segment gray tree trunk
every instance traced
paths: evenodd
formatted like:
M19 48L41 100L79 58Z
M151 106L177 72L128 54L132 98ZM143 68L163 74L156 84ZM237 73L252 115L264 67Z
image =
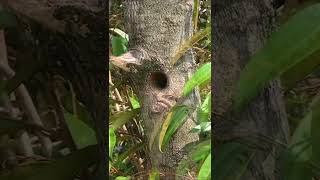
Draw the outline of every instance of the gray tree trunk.
M182 158L186 155L186 151L182 149L186 144L197 141L200 138L195 134L188 133L195 124L194 120L195 116L193 115L187 120L174 136L168 147L163 154L160 152L158 146L158 137L155 136L164 120L166 113L168 109L162 107L159 101L163 100L168 102L175 103L173 99L180 98L184 83L190 78L195 69L195 62L191 50L186 54L178 65L173 67L169 64L169 60L179 48L183 41L192 35L192 4L188 5L186 1L174 0L128 0L126 3L126 31L129 35L129 43L130 48L142 48L148 56L150 56L149 60L143 59L139 71L135 74L131 75L134 87L142 104L142 114L151 157L152 165L162 172L166 174L166 178L170 178L175 173L175 169ZM198 91L195 91L181 103L195 108L198 105L200 100ZM166 85L157 87L157 80L163 81L167 81ZM156 143L150 144L153 138ZM162 72L163 76L154 72Z
M252 0L219 0L213 2L213 39L214 49L213 72L213 95L214 103L213 107L214 129L214 139L217 143L216 147L222 142L242 136L249 135L255 135L258 133L282 142L287 142L289 133L285 109L280 88L280 84L278 80L271 82L269 86L262 91L246 108L246 110L236 117L232 117L229 119L235 119L240 123L231 123L227 126L221 122L229 120L223 118L228 111L232 104L232 97L235 92L235 86L239 78L240 73L252 55L263 46L265 42L277 26L275 22L276 18L275 8L273 9L271 0L260 1ZM281 147L267 144L264 151L258 151L251 162L247 172L243 179L248 180L277 180L281 178L277 171L279 163L276 159ZM258 145L263 143L257 140L253 140Z

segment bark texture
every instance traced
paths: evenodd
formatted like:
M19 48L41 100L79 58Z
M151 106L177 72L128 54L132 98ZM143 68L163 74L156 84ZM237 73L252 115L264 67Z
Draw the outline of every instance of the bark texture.
M106 3L98 0L88 0L84 1L78 0L51 1L47 0L1 0L0 3L11 11L17 17L17 27L6 30L7 43L10 48L15 50L9 55L17 58L18 62L25 65L35 61L46 62L47 64L45 71L55 74L61 74L65 78L71 81L75 89L78 99L84 103L92 115L93 123L96 129L101 156L100 176L93 179L106 179L107 147L108 128L107 119L107 82L106 78L107 74L106 45L106 36L105 19Z
M253 138L256 135L262 135L286 143L289 135L285 109L280 88L280 84L278 80L271 82L248 106L241 114L230 118L235 120L240 123L225 123L222 121L228 121L226 113L228 113L232 104L232 97L235 92L235 87L241 71L254 53L262 47L270 35L276 28L276 13L271 0L260 1L252 0L219 0L213 2L213 39L214 49L213 72L213 95L214 103L213 107L214 129L214 138L217 144L216 147L222 142L227 140L234 139L249 135L252 142L260 146L264 143ZM243 178L246 180L277 180L282 178L277 173L278 163L276 159L281 147L270 144L265 144L262 151L258 151L249 166L249 170Z
M197 135L188 133L195 124L194 118L193 114L176 133L164 153L160 152L158 146L158 137L155 137L163 122L168 109L161 109L160 103L161 99L173 102L172 100L180 97L184 83L189 79L195 68L194 58L190 50L176 66L170 66L169 60L179 48L181 43L186 39L192 35L192 4L188 5L186 1L176 0L128 0L126 3L126 31L129 35L129 44L130 48L142 48L150 58L143 58L140 66L136 73L131 74L132 81L139 98L142 102L142 115L146 132L150 154L153 166L157 168L168 175L173 174L176 167L186 153L183 147L187 144L199 140ZM159 72L165 75L167 79L167 85L161 88L157 88L153 83L154 79L152 78L155 72ZM195 91L181 103L196 108L200 100L198 91ZM151 144L152 140L156 141Z

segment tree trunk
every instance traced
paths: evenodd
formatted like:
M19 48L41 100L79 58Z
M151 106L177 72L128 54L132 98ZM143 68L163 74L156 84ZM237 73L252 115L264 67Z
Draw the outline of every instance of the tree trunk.
M155 136L163 123L166 113L170 109L161 105L163 101L169 102L171 108L175 103L175 99L180 97L184 83L188 80L195 69L195 61L191 51L187 52L178 65L174 66L170 65L169 60L179 48L181 44L184 40L192 35L192 5L188 2L177 0L128 0L126 3L126 11L125 19L126 31L129 35L129 44L130 48L140 48L140 56L142 61L140 66L138 72L131 74L133 86L142 104L142 115L153 167L157 168L161 172L165 173L167 178L174 174L174 171L181 159L186 155L186 151L182 149L186 144L197 141L200 138L195 134L188 133L195 124L195 115L191 116L176 133L164 153L160 153L158 145L158 137ZM196 108L200 100L198 91L195 91L181 103ZM156 143L151 143L153 139Z
M250 58L258 49L262 48L265 42L276 27L276 16L275 9L273 9L271 0L262 1L250 0L221 0L217 1L213 1L213 39L214 49L213 72L213 97L214 101L213 110L214 126L223 122L229 120L223 118L230 108L232 104L232 97L235 92L235 86L239 78L240 73ZM247 135L256 135L258 133L276 140L286 143L289 135L285 109L280 88L279 80L275 80L256 97L248 106L245 111L235 117L238 123L231 123L231 126L224 127L225 131L221 131L222 125L217 125L218 128L214 128L214 139L217 143L216 148L221 142L240 137L240 129L245 130ZM262 151L258 151L250 164L247 172L243 179L248 180L273 180L282 178L276 173L279 164L276 158L280 151L280 147L269 144ZM263 143L255 140L258 145Z
M107 140L108 135L107 112L107 65L106 52L107 48L106 43L105 13L107 5L99 0L88 0L84 1L80 0L50 1L38 0L1 0L0 3L9 9L16 15L18 22L17 27L6 30L7 41L8 45L18 53L24 55L20 60L15 53L10 55L16 57L19 62L26 65L35 61L46 61L47 64L46 71L55 74L62 74L64 78L71 81L75 89L78 99L84 103L91 115L95 126L99 145L100 159L99 177L93 178L105 180L107 171ZM25 58L25 54L31 55L29 59Z

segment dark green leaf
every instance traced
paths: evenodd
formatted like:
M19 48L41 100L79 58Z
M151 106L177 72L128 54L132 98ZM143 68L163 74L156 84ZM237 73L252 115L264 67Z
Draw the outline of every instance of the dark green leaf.
M73 114L67 113L65 113L65 119L73 139L78 149L81 149L87 146L97 144L96 135L95 136L95 131L89 127L82 121L76 118Z
M115 132L114 128L110 127L109 128L109 157L112 158L112 155L114 147L116 143L116 136L114 130Z
M0 175L0 180L45 180L69 180L73 179L78 172L85 169L91 164L97 162L97 154L98 154L96 146L90 146L83 149L77 151L67 156L51 162L46 162L25 166L20 166L10 171L4 173Z
M280 27L279 31L275 32L262 50L255 54L245 68L240 77L236 91L236 94L234 100L234 106L235 110L240 111L252 98L256 96L259 91L267 85L269 81L281 75L299 63L305 60L315 53L320 50L319 41L320 43L320 25L319 21L320 17L320 4L316 4L303 10L288 20L285 24Z
M15 16L12 14L0 4L0 29L3 29L4 28L16 26L17 23L16 20Z
M122 112L121 113L114 115L110 117L109 118L109 119L111 123L111 128L112 126L115 130L116 129L120 127L133 118L138 114L139 110L140 109L133 109L135 110Z

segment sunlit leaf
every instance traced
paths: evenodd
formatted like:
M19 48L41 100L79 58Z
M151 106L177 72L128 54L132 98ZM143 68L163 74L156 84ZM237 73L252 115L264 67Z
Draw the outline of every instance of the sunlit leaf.
M109 30L117 34L128 41L129 41L129 37L128 34L127 34L123 31L117 28L109 28Z
M188 106L179 106L172 109L172 112L169 112L169 113L166 118L161 129L159 139L159 149L162 153L162 151L166 146L169 142L173 135L180 126L184 123L188 116L190 111Z
M183 159L180 163L176 171L177 175L176 174L176 179L181 179L181 176L185 175L187 173L188 167L192 165L193 164L205 159L211 151L211 139L198 143L197 145L193 146L192 145L192 149L189 153L187 157L187 159Z
M193 75L186 83L183 89L183 95L186 96L196 87L205 83L210 83L211 81L211 62L210 62L201 66Z
M118 176L118 178L117 176L115 180L131 180L131 177L129 176Z
M125 38L117 36L112 36L111 45L112 43L112 54L115 56L119 56L127 52L128 50L128 42Z
M89 127L82 121L76 118L73 114L67 113L65 113L65 118L72 137L78 149L81 149L87 146L97 144L96 135L94 130Z
M280 27L279 31L275 32L262 50L255 54L246 66L241 75L236 90L236 94L234 98L234 106L235 110L240 111L252 98L256 96L259 91L267 85L269 81L281 75L299 63L307 59L316 52L320 50L319 41L320 43L320 25L319 21L320 17L320 4L316 4L305 9L298 13L288 20L285 24Z
M160 180L160 175L158 171L154 169L153 169L149 176L149 179L147 180Z
M203 122L205 122L210 121L211 111L211 90L206 96L205 100L203 102L200 107L198 111L198 118L200 123Z
M133 97L129 97L129 99L133 109L137 109L140 108L140 104L136 96L131 96Z
M211 131L211 122L203 122L201 123L190 130L190 133L194 133L207 132Z
M201 180L199 179L204 180L210 180L211 178L211 153L209 153L209 154L202 165L198 174L198 179Z

